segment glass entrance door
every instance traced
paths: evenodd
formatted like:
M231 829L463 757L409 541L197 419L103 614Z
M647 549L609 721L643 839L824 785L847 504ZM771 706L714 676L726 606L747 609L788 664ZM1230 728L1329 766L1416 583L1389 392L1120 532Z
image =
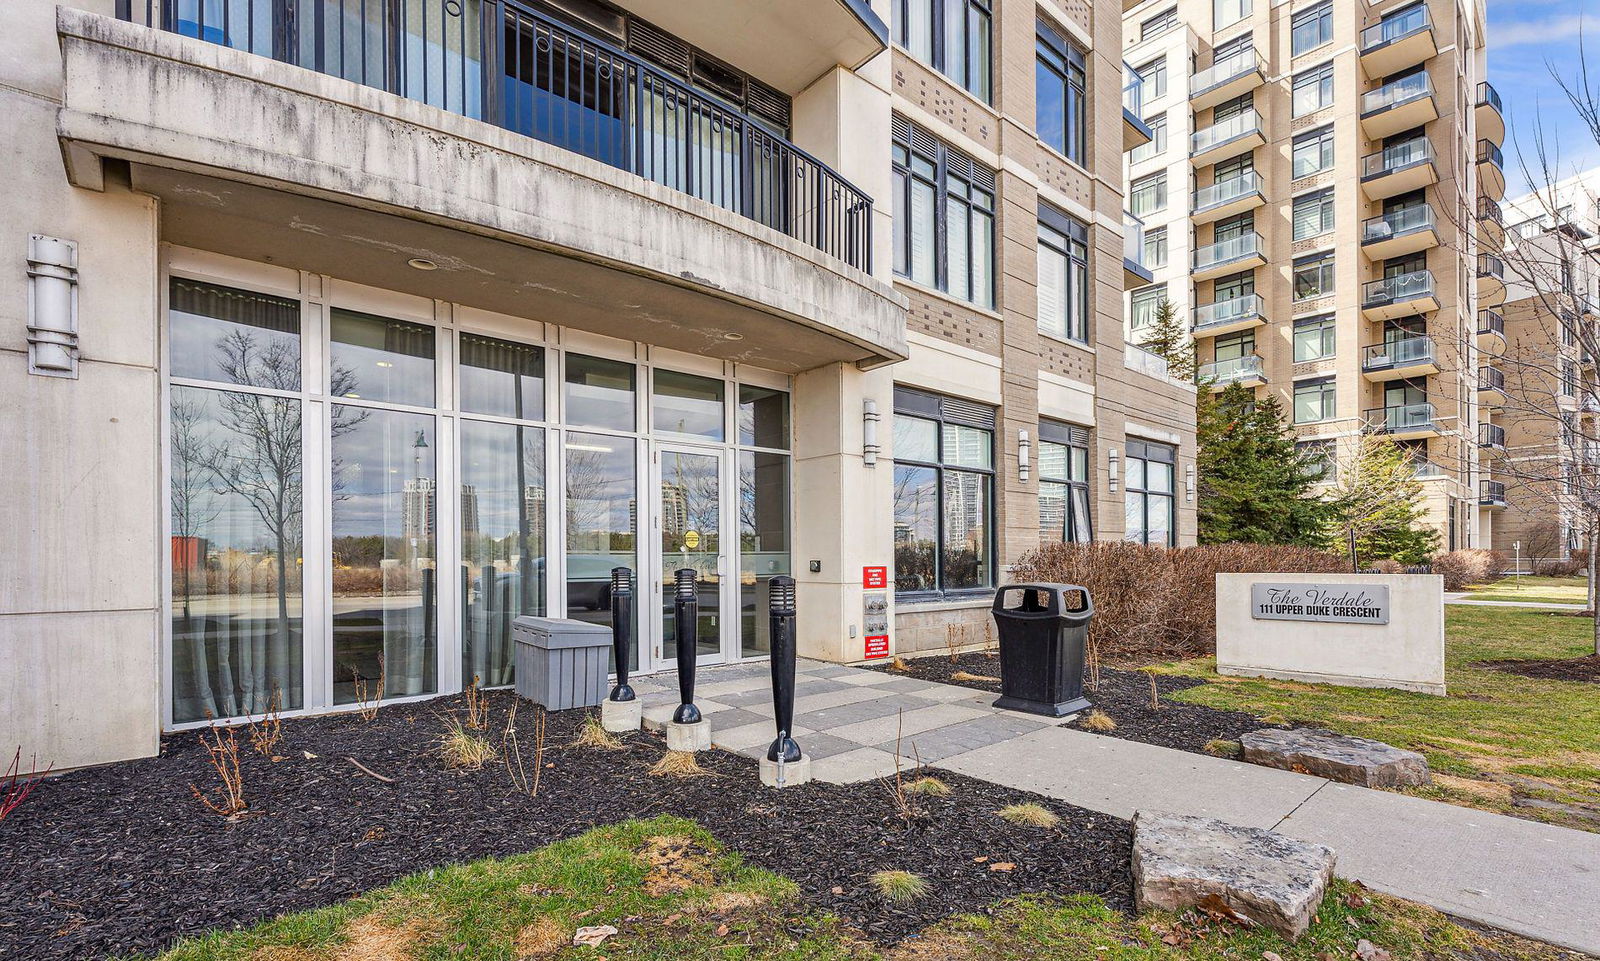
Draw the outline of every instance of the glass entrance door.
M675 580L678 569L692 569L700 610L694 642L700 663L721 662L724 650L724 583L727 560L723 535L723 452L659 445L656 450L652 505L659 568L656 580L661 667L669 670L676 664L677 644L675 610Z

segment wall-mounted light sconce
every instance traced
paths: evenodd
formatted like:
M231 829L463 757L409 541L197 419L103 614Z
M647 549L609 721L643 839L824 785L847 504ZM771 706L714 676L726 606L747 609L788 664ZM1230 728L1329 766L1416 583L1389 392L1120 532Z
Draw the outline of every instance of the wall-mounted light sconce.
M1116 493L1118 489L1119 479L1120 457L1117 448L1110 448L1108 452L1108 488L1111 493Z
M1196 469L1195 465L1191 464L1186 467L1186 502L1193 503L1196 491Z
M39 235L30 235L28 260L28 313L29 373L75 379L77 375L78 344L78 249L76 242Z
M868 398L863 400L863 461L865 466L872 467L876 465L878 455L881 449L878 440L878 428L880 417L875 400Z
M1031 469L1031 444L1028 431L1019 430L1018 457L1019 478L1024 483L1029 480Z

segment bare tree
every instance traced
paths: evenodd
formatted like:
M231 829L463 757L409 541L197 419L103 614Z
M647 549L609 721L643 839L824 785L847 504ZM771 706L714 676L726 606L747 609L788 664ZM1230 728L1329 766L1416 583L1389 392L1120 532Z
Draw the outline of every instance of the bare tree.
M205 454L204 414L196 396L175 387L171 409L171 471L170 478L172 531L181 546L183 557L173 557L175 586L182 596L182 636L188 640L190 666L195 698L205 711L216 713L220 710L212 687L204 626L197 631L193 612L194 578L197 566L204 581L206 560L200 549L202 539L221 511L211 491L208 472L203 462ZM226 651L220 651L218 668L223 671L222 686L224 694L223 717L233 713L231 668L227 664Z

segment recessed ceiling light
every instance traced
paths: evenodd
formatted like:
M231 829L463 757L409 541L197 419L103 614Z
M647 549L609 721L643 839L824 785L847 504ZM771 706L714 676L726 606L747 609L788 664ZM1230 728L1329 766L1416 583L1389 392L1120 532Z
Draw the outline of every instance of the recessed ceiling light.
M413 258L408 261L409 266L419 270L430 271L438 269L438 265L434 262L430 260L422 258Z
M744 339L744 335L742 333L734 332L727 332L723 334L723 339L730 341L739 341Z

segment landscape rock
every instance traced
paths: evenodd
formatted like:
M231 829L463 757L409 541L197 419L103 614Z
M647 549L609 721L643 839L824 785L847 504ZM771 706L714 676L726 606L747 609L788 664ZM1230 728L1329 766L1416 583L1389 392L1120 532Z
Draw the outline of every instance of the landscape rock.
M1235 826L1212 818L1139 812L1134 815L1132 866L1137 903L1141 910L1152 908L1177 911L1193 907L1222 909L1294 940L1307 929L1328 888L1336 860L1335 852L1325 846L1293 839L1267 830Z
M1431 782L1427 761L1423 755L1374 740L1318 729L1268 729L1244 734L1241 739L1243 761L1303 773L1372 788L1398 788L1425 785Z

